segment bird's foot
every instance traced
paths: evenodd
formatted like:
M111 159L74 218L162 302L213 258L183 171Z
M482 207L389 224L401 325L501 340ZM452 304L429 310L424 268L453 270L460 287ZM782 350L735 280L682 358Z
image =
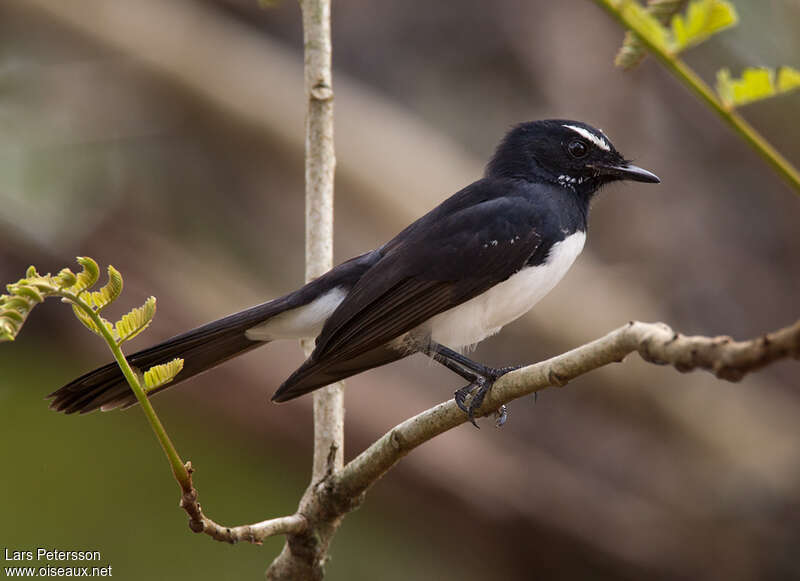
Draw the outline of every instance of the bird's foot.
M522 366L510 366L499 368L486 368L483 375L476 377L475 381L460 389L455 392L454 397L456 403L460 409L466 413L470 422L477 428L479 427L475 420L475 412L481 407L486 395L493 385L495 381L507 373L520 368ZM501 405L497 412L496 426L501 427L506 423L508 415L506 405ZM468 404L467 401L467 396L472 396Z
M499 368L489 368L489 371L496 375L495 378L496 379L512 371L520 369L525 366L521 365L514 365L510 366L507 366Z

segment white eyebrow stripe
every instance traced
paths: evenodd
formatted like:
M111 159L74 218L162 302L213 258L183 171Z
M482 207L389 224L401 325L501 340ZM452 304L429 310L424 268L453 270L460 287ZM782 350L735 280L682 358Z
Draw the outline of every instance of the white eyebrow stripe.
M596 145L598 147L606 151L611 151L610 147L606 140L600 137L588 130L584 128L577 126L567 124L563 125L563 126L572 130Z

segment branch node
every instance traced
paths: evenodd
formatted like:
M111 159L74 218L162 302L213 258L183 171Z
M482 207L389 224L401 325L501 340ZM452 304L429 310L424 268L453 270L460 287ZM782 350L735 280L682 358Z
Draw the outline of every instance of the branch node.
M405 446L405 440L403 436L399 431L395 429L390 434L390 438L389 438L391 445L394 449L398 451L402 450Z
M335 469L336 456L339 448L337 443L333 440L330 445L328 455L326 459L327 468L326 471L326 477L332 475Z
M334 96L332 87L322 82L315 85L311 88L310 95L313 100L321 102L332 101Z
M193 517L190 517L188 521L188 525L191 531L195 533L202 533L205 529L203 521L194 519Z

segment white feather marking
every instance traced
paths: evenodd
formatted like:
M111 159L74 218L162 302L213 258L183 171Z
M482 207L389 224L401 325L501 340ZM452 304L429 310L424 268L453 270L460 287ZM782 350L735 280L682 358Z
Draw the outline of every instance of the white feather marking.
M596 134L582 127L566 124L563 126L572 130L602 149L606 151L611 151L611 147L604 137Z
M541 265L525 268L478 296L432 318L418 329L430 334L432 340L453 349L460 349L474 344L496 333L504 326L527 312L561 280L582 250L585 242L585 232L578 231L553 245L545 262Z
M318 336L324 323L346 296L347 292L341 287L335 287L308 304L284 312L246 331L246 338L255 341L267 341L279 339L287 339L312 338Z

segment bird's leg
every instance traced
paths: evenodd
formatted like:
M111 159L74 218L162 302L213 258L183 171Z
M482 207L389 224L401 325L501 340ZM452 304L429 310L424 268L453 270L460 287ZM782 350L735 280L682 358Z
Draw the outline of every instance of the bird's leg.
M496 368L489 367L474 361L453 350L431 341L423 351L436 361L469 381L469 384L455 392L454 399L459 408L467 414L470 422L477 427L474 417L474 413L482 404L486 394L491 388L496 380L504 374L519 368L519 366ZM507 412L504 405L498 409L497 425L502 426L507 418ZM466 397L472 393L472 399L467 406Z

